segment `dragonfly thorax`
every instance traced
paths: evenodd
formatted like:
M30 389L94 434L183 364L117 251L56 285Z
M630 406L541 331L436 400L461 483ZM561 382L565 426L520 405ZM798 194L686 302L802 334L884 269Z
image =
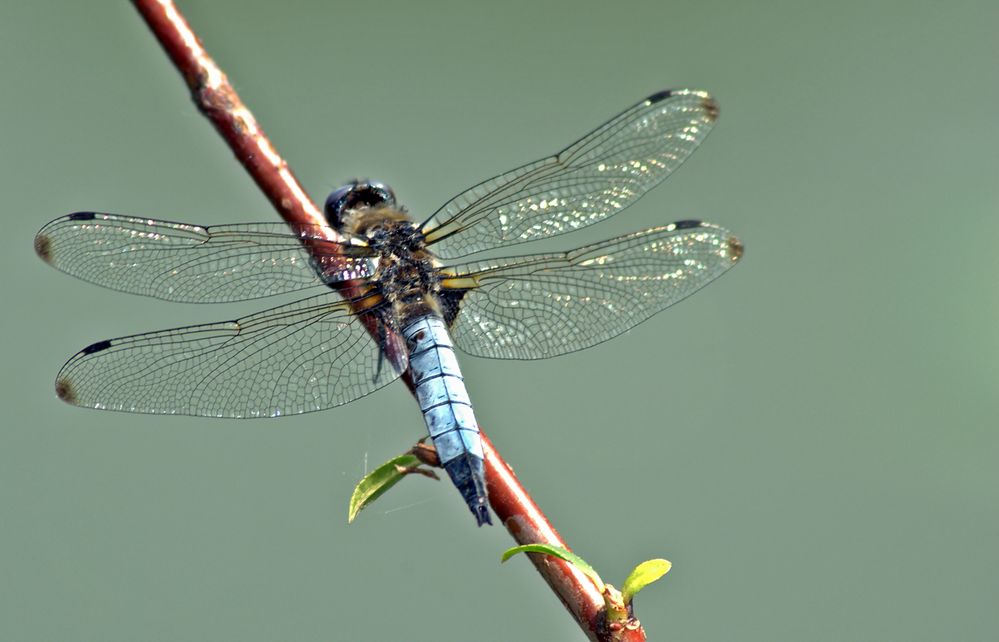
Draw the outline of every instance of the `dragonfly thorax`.
M329 195L325 208L327 217L341 234L364 239L377 258L375 272L371 278L371 282L402 318L421 311L434 311L437 307L435 300L440 291L440 280L435 259L428 249L426 239L421 229L413 222L404 209L396 205L394 195L385 185L371 181L355 181Z
M366 234L369 245L380 255L393 254L398 255L426 251L426 241L422 232L409 220L393 220L389 219L378 223L368 228Z
M426 302L440 293L440 280L433 256L426 247L426 240L420 229L401 211L392 207L381 206L356 210L348 214L347 220L356 224L350 232L364 237L377 257L376 269L371 282L378 284L381 295L392 305L407 305Z

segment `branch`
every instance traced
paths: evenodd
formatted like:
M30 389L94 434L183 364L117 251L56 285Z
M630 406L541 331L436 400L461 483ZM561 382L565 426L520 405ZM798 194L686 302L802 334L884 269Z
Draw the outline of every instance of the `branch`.
M133 0L135 6L189 86L195 106L213 125L283 219L292 226L311 225L325 227L326 223L321 213L295 178L286 161L280 156L228 81L226 76L205 50L176 6L169 0ZM483 432L486 477L491 507L518 544L543 543L568 549L568 547L513 474L512 470ZM639 623L622 630L610 631L604 626L604 598L593 582L569 563L551 556L530 554L536 568L589 638L595 642L614 640L637 642L646 640ZM350 290L358 284L348 283L339 289L346 299L352 298ZM403 378L412 393L414 387L407 373Z

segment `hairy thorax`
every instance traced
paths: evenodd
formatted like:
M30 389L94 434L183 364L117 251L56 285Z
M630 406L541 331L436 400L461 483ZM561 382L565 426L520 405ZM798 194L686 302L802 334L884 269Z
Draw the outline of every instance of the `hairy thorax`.
M388 206L377 206L348 211L343 221L342 232L367 239L369 245L378 257L378 264L372 282L378 284L381 295L392 308L397 319L406 320L432 313L441 314L438 298L442 287L436 269L436 259L426 247L426 242L423 234L404 211Z

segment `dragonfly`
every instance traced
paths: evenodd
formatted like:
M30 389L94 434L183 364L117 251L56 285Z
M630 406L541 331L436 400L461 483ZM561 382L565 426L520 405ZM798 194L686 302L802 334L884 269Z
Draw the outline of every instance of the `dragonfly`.
M494 359L542 359L581 350L617 336L717 279L743 257L743 244L726 229L699 220L682 220L561 252L538 252L498 258L482 257L493 250L540 241L595 224L629 207L678 168L708 135L719 114L717 102L705 91L681 89L658 92L630 107L558 153L503 173L461 192L420 223L397 203L392 189L378 181L357 179L331 193L324 203L324 223L309 226L263 223L206 226L99 212L76 212L48 223L35 236L36 253L55 268L104 287L175 302L227 303L303 291L306 297L234 320L181 327L99 341L73 355L57 374L57 396L70 404L103 410L232 418L281 417L326 409L356 400L408 374L438 458L479 524L490 524L480 431L454 350Z

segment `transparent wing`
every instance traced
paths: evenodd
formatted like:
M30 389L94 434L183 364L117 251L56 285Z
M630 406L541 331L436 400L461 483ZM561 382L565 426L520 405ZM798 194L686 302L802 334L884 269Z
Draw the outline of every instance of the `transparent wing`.
M696 221L685 221L612 239L564 253L518 257L453 267L453 277L445 280L445 301L461 310L451 328L455 344L468 353L484 357L508 359L534 359L550 357L590 347L620 334L695 292L731 268L742 256L742 244L721 227Z
M449 201L426 222L422 228L437 255L446 258L454 258L497 247L531 241L564 233L599 222L625 208L679 167L707 135L718 115L717 105L707 92L686 89L660 92L625 111L558 154L523 166L479 184Z
M268 417L316 411L349 402L388 384L398 376L393 368L379 362L379 348L346 303L332 292L275 308L234 321L191 326L118 338L93 344L72 357L57 374L56 393L65 401L82 406L117 411L226 417Z
M35 252L56 268L87 281L113 289L179 302L228 302L264 297L328 283L370 276L374 266L368 248L346 239L326 240L337 236L332 230L304 226L295 233L284 223L237 224L208 227L110 214L81 212L54 220L40 230L35 239Z

